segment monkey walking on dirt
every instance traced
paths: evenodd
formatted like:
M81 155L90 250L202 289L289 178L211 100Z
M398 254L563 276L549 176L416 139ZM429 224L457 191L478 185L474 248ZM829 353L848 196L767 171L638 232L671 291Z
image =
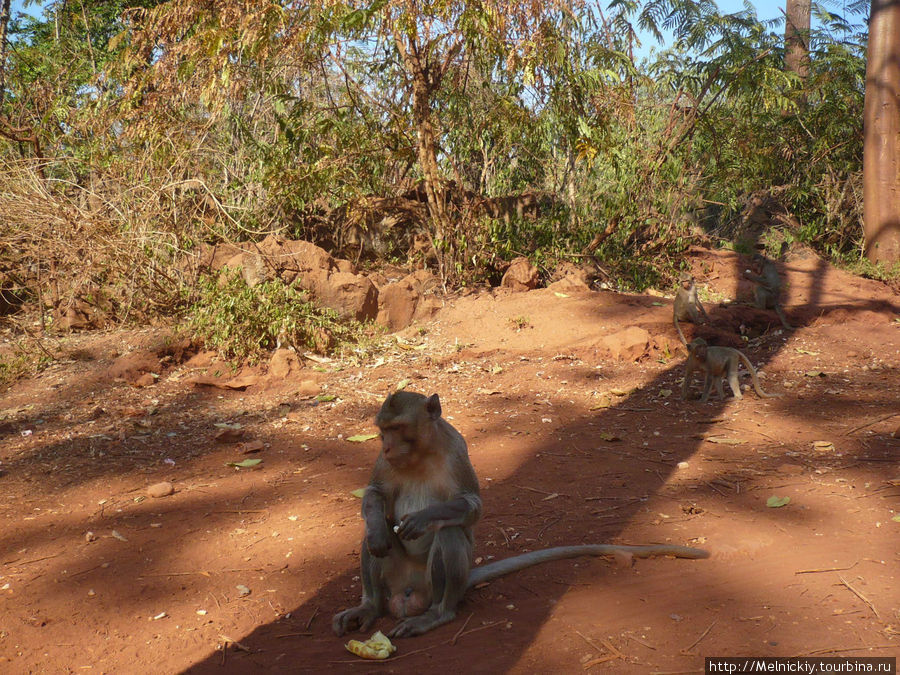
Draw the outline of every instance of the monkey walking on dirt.
M366 632L379 617L390 614L399 621L387 634L391 637L409 637L421 634L453 620L465 592L476 585L543 562L586 555L609 555L620 553L640 558L661 555L695 559L709 557L707 551L681 546L658 545L644 546L588 545L566 546L535 551L472 568L474 544L473 527L480 517L482 508L478 482L463 436L442 417L439 397L401 391L388 395L375 419L383 444L361 504L366 533L361 546L361 576L363 591L360 604L333 616L333 631L340 636L355 628Z
M738 379L739 362L745 366L750 374L755 391L761 398L774 398L782 396L765 392L760 385L757 372L745 355L737 349L718 346L709 346L703 338L695 338L688 346L689 355L685 365L685 372L682 390L682 397L686 401L693 371L698 370L704 373L703 393L700 402L707 402L712 384L715 383L720 401L724 399L723 378L727 379L735 399L741 399L742 395Z

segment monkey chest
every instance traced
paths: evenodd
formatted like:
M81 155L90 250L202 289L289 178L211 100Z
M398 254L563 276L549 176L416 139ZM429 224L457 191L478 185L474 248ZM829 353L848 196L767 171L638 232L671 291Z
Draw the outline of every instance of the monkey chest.
M416 513L424 509L446 501L450 498L450 494L444 494L444 491L429 489L412 489L410 490L402 491L397 495L393 505L393 512L389 518L389 525L398 524L404 516ZM402 540L403 547L410 556L426 558L431 547L434 536L433 532L429 531L417 539Z

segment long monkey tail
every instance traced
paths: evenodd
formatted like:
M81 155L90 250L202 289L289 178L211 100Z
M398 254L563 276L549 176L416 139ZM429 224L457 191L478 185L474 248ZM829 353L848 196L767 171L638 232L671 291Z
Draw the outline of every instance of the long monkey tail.
M672 545L647 545L639 546L600 544L557 547L533 551L478 567L474 568L470 571L467 588L471 588L477 585L538 564L558 560L584 556L607 556L619 553L629 554L638 558L647 558L655 556L670 556L689 559L700 559L709 557L709 552L695 548Z
M743 363L750 373L753 385L756 392L760 397L767 398L776 398L781 397L781 394L774 394L765 392L760 385L757 373L747 357L743 353L738 350L736 350L742 363Z
M687 346L687 342L683 335L682 331L680 330L679 323L677 317L673 314L673 323L680 339L683 345Z

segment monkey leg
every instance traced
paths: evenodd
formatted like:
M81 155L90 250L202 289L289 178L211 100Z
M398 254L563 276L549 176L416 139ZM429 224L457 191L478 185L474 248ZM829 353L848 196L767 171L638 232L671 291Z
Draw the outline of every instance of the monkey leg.
M728 381L735 399L742 399L742 394L739 383L738 377L737 366L732 369L729 369L728 376ZM721 378L719 381L719 391L720 399L724 399L724 395Z
M754 289L754 303L757 308L764 310L770 308L773 298L769 290L761 285L757 285Z
M364 537L361 547L361 577L363 588L363 594L360 604L356 607L350 608L334 615L332 623L333 630L339 637L352 630L367 631L377 619L385 613L386 589L383 580L383 569L384 559L377 558L369 553L366 541Z
M701 403L706 403L708 400L712 385L712 374L707 371L705 375L703 392L701 398ZM718 384L719 388L721 392L721 383Z
M419 635L453 620L456 615L456 609L467 588L472 556L473 542L470 535L464 527L446 527L436 532L429 554L427 567L432 591L432 603L422 614L404 619L397 623L388 634L389 637L409 637Z

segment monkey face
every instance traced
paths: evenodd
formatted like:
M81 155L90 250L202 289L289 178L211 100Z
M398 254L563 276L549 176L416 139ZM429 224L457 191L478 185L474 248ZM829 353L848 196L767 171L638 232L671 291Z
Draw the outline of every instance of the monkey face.
M421 458L421 453L417 452L415 443L417 436L415 428L409 425L404 424L381 428L382 454L385 460L395 469L403 470L415 467Z

